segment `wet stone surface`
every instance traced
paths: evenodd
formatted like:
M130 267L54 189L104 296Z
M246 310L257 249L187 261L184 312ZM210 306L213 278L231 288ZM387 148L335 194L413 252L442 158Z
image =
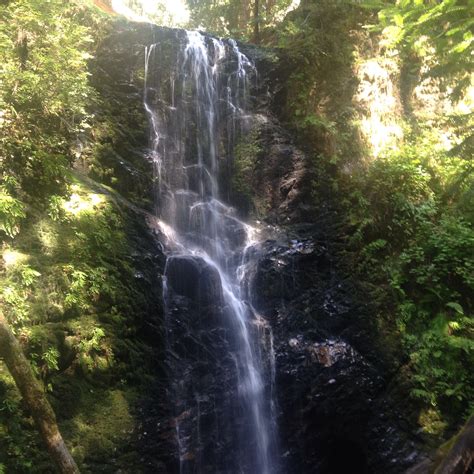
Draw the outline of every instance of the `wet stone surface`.
M276 389L277 393L279 433L282 443L282 465L285 473L402 473L419 458L416 436L404 422L401 414L389 399L383 366L377 363L377 356L366 320L366 308L352 297L356 292L349 282L338 280L331 257L323 241L307 238L296 240L283 235L263 243L260 248L260 258L254 269L252 291L258 298L258 308L269 320L273 329L276 360Z

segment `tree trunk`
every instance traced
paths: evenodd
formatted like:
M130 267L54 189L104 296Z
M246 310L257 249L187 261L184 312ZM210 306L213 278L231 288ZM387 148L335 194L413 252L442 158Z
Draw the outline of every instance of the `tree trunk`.
M254 36L254 43L258 44L260 41L260 21L259 14L260 16L259 6L260 8L259 0L254 0Z
M453 445L435 472L437 474L468 474L474 466L474 415L468 421L459 434L455 438Z
M405 474L466 474L471 473L474 466L474 416L472 416L458 434L442 446L428 458L417 464L408 470Z
M39 382L34 375L28 360L25 356L19 343L11 331L8 323L0 311L0 356L4 361L14 380L22 396L27 407L30 411L45 443L51 457L61 474L78 474L79 470L74 460L69 452L59 431L55 415Z
M26 32L20 29L17 34L16 48L20 63L20 70L25 72L28 58L28 36Z
M115 14L115 12L113 8L110 0L93 0L93 3L99 8L105 12L111 14Z

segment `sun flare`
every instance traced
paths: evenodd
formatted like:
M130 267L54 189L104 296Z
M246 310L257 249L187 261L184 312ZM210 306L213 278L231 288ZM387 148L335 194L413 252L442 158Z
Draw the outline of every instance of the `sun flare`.
M131 20L135 21L155 23L172 27L184 26L189 20L189 11L184 0L140 0L133 2L129 0L112 0L112 7L115 12L126 17Z

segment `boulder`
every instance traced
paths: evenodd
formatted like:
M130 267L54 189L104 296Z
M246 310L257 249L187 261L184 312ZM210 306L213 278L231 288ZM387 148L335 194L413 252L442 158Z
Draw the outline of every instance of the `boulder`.
M217 269L206 262L203 258L186 255L182 256L170 256L167 261L165 273L169 286L176 294L189 298L194 302L202 306L216 305L222 303L222 292L221 279Z

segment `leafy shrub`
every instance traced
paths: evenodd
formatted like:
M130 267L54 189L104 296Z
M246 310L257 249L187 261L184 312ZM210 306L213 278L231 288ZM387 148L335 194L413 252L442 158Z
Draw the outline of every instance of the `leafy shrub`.
M405 246L409 240L425 222L429 222L437 211L437 205L434 193L430 186L432 177L428 169L417 159L410 154L406 155L402 153L394 157L389 156L377 160L370 164L365 174L359 176L359 181L352 197L355 203L351 210L351 218L352 224L357 226L356 238L369 242L373 239L384 239L389 242L391 246Z
M465 184L458 186L456 200L450 190L452 186L464 174L465 164L463 160L441 152L428 132L398 149L368 164L366 169L355 176L352 186L350 217L354 231L351 240L353 248L357 250L359 270L368 280L390 285L395 306L395 323L401 335L413 372L413 397L439 410L447 417L466 416L473 409L474 393L474 379L470 368L474 362L474 325L470 316L472 309L471 295L474 288L474 231L471 224L461 216L457 203L468 190Z

